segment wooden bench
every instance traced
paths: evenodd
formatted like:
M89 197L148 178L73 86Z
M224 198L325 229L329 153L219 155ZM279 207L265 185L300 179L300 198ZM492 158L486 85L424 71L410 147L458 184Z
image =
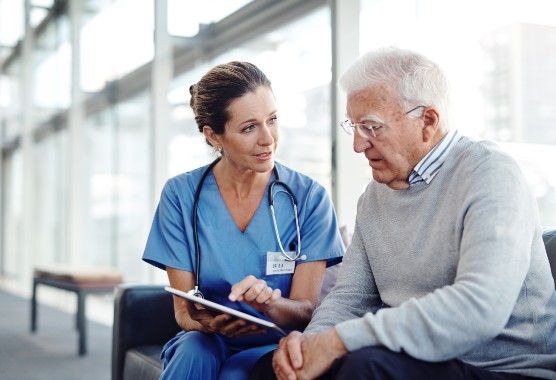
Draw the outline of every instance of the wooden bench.
M111 269L87 268L64 267L36 268L34 272L31 305L31 332L37 331L37 289L38 285L48 286L76 293L77 299L76 327L78 331L78 353L81 357L86 354L87 348L86 315L86 301L85 299L88 294L97 294L113 292L114 288L118 285L122 283L123 277L121 273Z

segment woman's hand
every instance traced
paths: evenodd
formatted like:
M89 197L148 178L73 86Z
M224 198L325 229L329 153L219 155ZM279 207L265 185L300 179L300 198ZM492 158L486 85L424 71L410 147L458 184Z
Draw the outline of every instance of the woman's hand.
M176 320L181 328L186 331L198 331L210 333L216 333L230 337L240 337L265 333L267 331L260 326L241 319L238 319L228 314L220 314L201 307L178 296L174 296L174 305ZM194 286L195 280L193 273L168 267L166 269L168 274L171 286L177 289L183 289L186 291Z
M273 289L267 285L265 281L257 278L251 275L249 275L238 283L234 284L228 298L231 301L240 301L250 306L263 313L269 312L277 301L282 298L280 289Z
M242 319L236 318L228 314L218 314L210 311L203 308L199 309L194 305L188 305L188 311L191 319L202 325L205 332L214 333L218 333L230 337L238 337L266 333L267 330L256 324L251 323ZM268 312L281 297L281 291L278 289L273 289L268 286L264 280L258 279L250 275L238 283L234 284L228 298L233 302L238 301L242 302L264 313Z
M199 323L202 327L202 331L209 333L217 333L225 336L238 338L239 337L266 333L266 330L260 326L241 319L236 318L228 314L221 314L213 312L203 308L199 308L191 303L183 301L189 303L188 308L189 315L191 319Z
M246 277L241 281L233 285L228 297L231 302L240 301L265 314L269 319L282 328L293 329L304 329L309 321L318 301L323 276L326 265L325 261L304 262L297 265L293 276L291 288L288 298L282 297L280 290L267 286L266 282L251 275ZM175 295L174 302L176 320L181 328L186 331L197 331L215 332L232 337L251 335L263 333L263 329L246 321L237 319L231 316L227 318L205 310L201 311L195 308L194 305ZM194 287L195 283L194 273L167 267L167 271L172 287L186 291Z

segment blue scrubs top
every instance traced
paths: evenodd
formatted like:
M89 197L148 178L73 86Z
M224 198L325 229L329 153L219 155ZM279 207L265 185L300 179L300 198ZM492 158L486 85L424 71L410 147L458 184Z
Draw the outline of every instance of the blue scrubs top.
M240 231L228 210L220 193L212 172L206 176L199 198L197 216L201 263L200 270L200 288L206 299L267 319L262 313L240 302L230 302L227 297L233 285L249 275L265 280L270 287L280 289L283 297L289 297L293 274L266 275L267 252L280 252L266 194L245 231ZM145 261L162 269L169 267L190 272L196 271L196 260L192 221L193 202L196 188L208 165L172 178L165 184L154 218L143 257ZM308 256L304 262L326 260L329 267L342 261L344 249L332 203L325 189L317 182L276 162L275 164L281 181L289 186L296 198L301 239L301 254ZM292 201L278 183L274 188L274 209L283 249L295 251L297 240ZM266 334L237 338L222 337L230 347L238 349L275 343L280 339L274 331ZM273 174L270 181L275 179Z

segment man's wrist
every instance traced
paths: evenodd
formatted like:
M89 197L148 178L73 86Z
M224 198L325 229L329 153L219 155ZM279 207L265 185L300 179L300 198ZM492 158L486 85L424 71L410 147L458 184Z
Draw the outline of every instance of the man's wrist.
M347 349L335 328L332 328L320 334L322 338L324 344L326 344L332 352L331 352L335 360L336 359L342 357L348 353Z

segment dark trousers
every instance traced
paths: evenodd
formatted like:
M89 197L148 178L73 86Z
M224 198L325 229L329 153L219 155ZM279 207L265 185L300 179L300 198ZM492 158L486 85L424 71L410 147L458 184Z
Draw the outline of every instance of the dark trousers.
M461 380L525 380L534 378L519 375L485 370L466 364L459 360L452 360L441 362L427 362L413 358L406 354L394 352L382 347L368 347L349 353L341 359L335 361L330 371L318 378L322 380L364 380ZM261 358L252 369L249 380L259 380L276 379L272 366L272 351Z

